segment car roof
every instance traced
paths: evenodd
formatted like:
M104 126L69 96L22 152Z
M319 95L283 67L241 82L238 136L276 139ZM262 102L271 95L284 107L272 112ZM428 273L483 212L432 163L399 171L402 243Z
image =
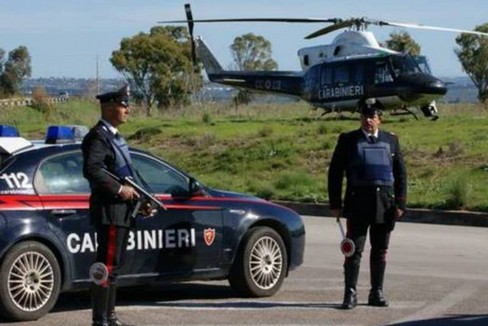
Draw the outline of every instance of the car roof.
M20 137L0 137L0 153L9 155L17 155L21 153L44 148L51 147L61 147L67 145L71 145L75 144L80 145L82 141L76 141L64 142L53 144L48 144L43 140L28 140L24 138Z
M18 129L14 126L0 124L0 153L3 158L18 154L27 151L49 147L60 146L67 144L81 144L81 141L89 131L88 127L81 125L52 125L47 128L45 139L35 140L28 140L20 136Z

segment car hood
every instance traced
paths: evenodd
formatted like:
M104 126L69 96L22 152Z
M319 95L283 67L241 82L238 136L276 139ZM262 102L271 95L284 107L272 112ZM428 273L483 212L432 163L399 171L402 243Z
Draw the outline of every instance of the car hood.
M230 198L237 198L253 200L260 201L265 201L265 200L258 197L247 194L240 193L216 189L206 188L205 190L213 197L218 197L223 198L221 197Z

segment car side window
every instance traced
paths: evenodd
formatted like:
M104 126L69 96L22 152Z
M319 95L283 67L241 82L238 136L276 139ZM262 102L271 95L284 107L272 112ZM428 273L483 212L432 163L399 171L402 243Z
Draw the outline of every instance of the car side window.
M90 193L90 190L88 182L83 176L82 170L83 166L83 160L81 152L73 152L51 157L43 161L39 167L34 180L34 187L39 194L61 194Z
M187 177L179 173L171 167L160 161L158 161L149 157L137 154L131 153L131 157L133 165L150 189L149 191L160 194L165 194L170 193L176 190L187 190L189 181Z

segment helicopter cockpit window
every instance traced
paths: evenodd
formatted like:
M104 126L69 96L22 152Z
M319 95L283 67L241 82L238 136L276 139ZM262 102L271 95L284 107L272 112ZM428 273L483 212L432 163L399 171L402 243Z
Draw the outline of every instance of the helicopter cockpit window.
M417 64L422 72L428 74L432 74L428 61L427 57L422 55L413 56L414 59Z
M391 61L392 67L396 77L400 75L407 75L412 74L419 73L422 71L413 57L409 55L403 55L401 56L393 56L391 57Z
M376 84L383 83L393 82L393 77L390 72L388 68L388 66L386 62L377 62L376 66L375 77L375 82Z

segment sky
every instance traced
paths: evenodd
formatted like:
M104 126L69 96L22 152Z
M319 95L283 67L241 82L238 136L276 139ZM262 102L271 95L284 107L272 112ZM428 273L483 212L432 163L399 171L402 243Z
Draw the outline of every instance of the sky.
M23 0L0 0L0 48L8 52L22 45L27 47L31 56L32 78L52 77L96 78L97 74L101 78L123 78L109 62L112 51L119 49L121 39L131 37L141 32L148 33L151 27L159 25L159 21L185 19L184 4L191 3L194 19L219 18L245 18L276 17L299 18L338 18L365 17L396 22L403 22L460 29L472 30L477 26L488 22L488 0L482 0L319 0L219 0ZM301 70L296 52L303 47L330 43L341 31L336 32L310 40L303 40L304 36L325 26L320 24L261 23L237 23L196 24L194 32L205 40L223 67L228 67L233 62L229 48L235 37L248 33L261 35L272 43L272 57L278 64L280 70ZM428 57L433 73L440 77L466 76L453 50L457 48L455 33L410 29L406 30L421 47L423 53ZM388 39L390 33L404 31L398 28L372 26L368 29L373 32L380 42Z

